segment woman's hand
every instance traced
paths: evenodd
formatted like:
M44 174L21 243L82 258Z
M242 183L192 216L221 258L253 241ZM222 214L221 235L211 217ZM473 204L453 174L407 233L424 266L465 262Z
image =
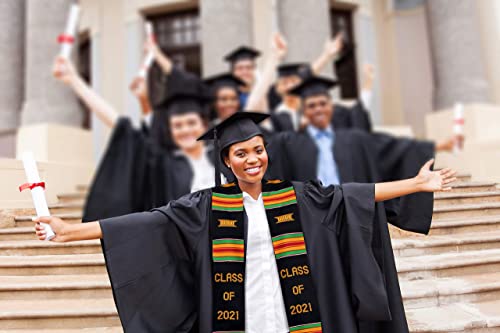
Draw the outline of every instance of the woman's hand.
M68 236L71 225L57 217L49 216L51 217L37 217L32 220L37 223L35 226L36 234L39 240L45 240L46 236L45 228L39 223L44 223L50 225L56 236L50 240L56 242L68 242L69 240Z
M288 46L286 41L283 36L279 33L275 33L272 40L272 49L273 53L279 61L283 60L287 54L288 50Z
M142 77L136 77L132 82L129 87L132 93L139 99L148 97L148 94L146 80Z
M55 60L52 71L54 77L59 80L66 84L71 84L75 78L79 76L74 66L71 61L63 57L58 56Z
M344 43L344 32L339 32L334 38L325 42L323 51L325 55L331 59L332 59L339 55L343 47Z
M455 176L457 172L451 168L447 168L437 171L431 171L430 168L433 163L434 163L434 159L431 159L421 168L417 176L415 177L419 191L420 192L430 192L449 191L453 188L449 184L457 180Z

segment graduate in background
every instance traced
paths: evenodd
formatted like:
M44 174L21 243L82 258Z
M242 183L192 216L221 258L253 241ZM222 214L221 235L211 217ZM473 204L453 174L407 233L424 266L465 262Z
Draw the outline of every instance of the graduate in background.
M288 132L275 135L268 147L269 155L272 162L270 173L271 177L304 181L308 179L317 179L324 185L358 182L381 182L407 178L418 172L418 166L433 158L436 150L447 149L446 143L437 145L433 142L394 137L383 134L373 134L353 129L333 129L332 120L335 115L329 91L337 82L330 79L314 77L297 86L293 92L301 96L304 113L309 123L302 132ZM383 207L388 219L380 220L376 228L379 229L382 243L376 254L387 264L384 277L388 284L387 291L390 299L400 298L400 293L392 250L389 245L390 237L386 221L403 230L427 234L433 212L433 193L417 193L384 203ZM378 330L362 329L361 332L407 332L403 327L398 327L399 320L379 324ZM392 309L392 318L405 318L404 310L401 305Z
M264 67L264 78L255 84L255 81L250 80L250 74L242 70L245 74L240 73L240 76L229 73L222 73L206 78L205 82L208 87L208 94L213 100L213 120L216 124L238 111L255 110L262 112L267 112L266 96L271 82L274 68L280 63L286 54L287 50L287 43L279 33L275 33L271 39L269 56ZM176 82L184 76L195 75L174 67L170 59L153 40L147 42L146 49L151 51L155 56L156 61L159 65L166 76L167 88L179 86ZM235 60L238 65L243 64L248 67L253 58L249 55L253 53L247 50L248 52L239 53L230 58ZM244 99L240 98L242 86L248 92ZM251 81L250 87L247 82Z
M301 183L278 180L263 180L269 160L262 134L257 124L268 116L258 113L243 112L235 114L206 133L201 139L218 139L219 159L236 176L237 182L193 193L150 212L132 214L78 225L66 223L56 217L35 218L37 238L45 240L45 232L38 222L48 223L56 233L55 242L66 242L88 239L102 239L105 249L105 259L119 315L125 332L173 333L178 332L265 332L284 333L296 331L334 333L380 332L389 333L408 333L406 319L398 313L403 306L397 282L384 280L388 266L380 254L381 247L391 249L390 240L381 237L379 225L386 217L380 203L386 200L418 192L431 192L449 190L448 184L455 180L453 170L429 171L431 160L423 166L415 177L395 182L322 187L316 182ZM421 223L429 227L429 217ZM398 294L389 294L389 289L396 289Z
M165 204L169 201L196 190L214 185L211 146L195 140L207 129L207 99L203 97L204 88L200 80L195 76L183 76L175 81L181 86L172 87L166 102L155 107L151 129L146 134L143 130L135 128L127 117L120 117L113 107L97 94L79 77L70 61L59 57L55 63L53 71L55 77L72 88L82 101L109 127L114 129L93 180L84 209L84 222L97 216L115 216L133 212L142 211ZM109 188L123 188L118 191L108 191Z
M218 122L225 120L233 114L242 110L245 105L240 103L239 92L239 88L245 85L245 83L230 73L222 73L205 78L203 81L208 87L210 96L212 97L213 103L211 107L211 121Z
M239 97L241 105L246 105L251 91L257 81L256 75L257 67L256 60L261 54L261 52L253 48L246 46L240 46L224 56L224 60L230 64L230 72L245 84L239 87Z

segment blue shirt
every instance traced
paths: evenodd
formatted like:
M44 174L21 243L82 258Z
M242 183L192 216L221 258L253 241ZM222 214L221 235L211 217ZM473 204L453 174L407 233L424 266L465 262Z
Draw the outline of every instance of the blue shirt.
M323 130L321 130L311 125L307 126L308 133L315 143L318 149L317 172L317 177L322 183L325 186L336 184L340 184L340 180L336 163L334 158L333 149L335 141L335 134L331 126Z
M240 91L239 97L240 103L240 109L244 110L243 109L245 108L249 95L249 93L243 92Z

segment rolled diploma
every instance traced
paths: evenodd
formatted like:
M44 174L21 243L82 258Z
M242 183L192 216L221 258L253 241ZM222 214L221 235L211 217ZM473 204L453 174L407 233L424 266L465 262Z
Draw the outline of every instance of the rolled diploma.
M78 19L80 11L80 7L76 4L72 4L70 10L69 15L66 26L64 36L70 36L74 37L76 33ZM70 57L73 44L67 42L63 42L61 46L61 51L59 55L67 59Z
M40 179L37 167L34 158L33 153L29 152L25 152L22 156L22 159L28 183L36 183L40 182ZM38 217L46 216L50 216L50 214L46 200L44 189L41 187L36 187L31 190L32 198L36 211ZM46 240L48 241L55 237L55 234L49 224L41 223L44 228L46 232Z
M147 73L152 64L154 60L154 55L152 52L148 52L145 58L141 68L139 72L139 77L145 78L147 75ZM152 39L153 37L153 26L150 22L146 22L145 26L146 34L148 39Z
M453 132L456 138L460 140L455 140L454 151L456 153L460 152L463 148L464 122L464 108L462 103L456 103L454 109L454 119Z

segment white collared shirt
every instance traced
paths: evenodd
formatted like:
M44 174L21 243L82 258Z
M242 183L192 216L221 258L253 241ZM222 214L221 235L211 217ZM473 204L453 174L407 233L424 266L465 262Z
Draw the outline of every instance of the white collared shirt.
M243 200L244 206L248 219L248 225L246 251L245 310L245 332L254 333L286 333L289 331L278 271L265 209L261 194L256 201L248 194L243 191Z
M186 155L185 156L189 163L192 169L193 173L193 178L191 184L191 193L204 189L210 188L215 186L214 173L215 172L214 167L207 155L205 149L204 149L199 159L195 159ZM221 184L225 184L227 181L225 177L221 173Z

